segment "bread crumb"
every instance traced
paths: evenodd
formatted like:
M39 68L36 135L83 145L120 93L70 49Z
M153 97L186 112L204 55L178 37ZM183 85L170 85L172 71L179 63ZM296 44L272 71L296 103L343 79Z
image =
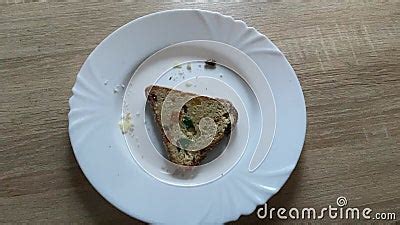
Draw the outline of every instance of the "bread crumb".
M205 60L205 64L204 68L207 69L215 69L216 67L216 61L214 59L210 59L206 61Z
M191 69L191 63L187 63L186 68L186 69L190 71Z
M104 85L107 85L109 81L110 80L105 80L104 83Z
M119 84L115 86L114 91L113 89L114 94L119 92L120 90L124 90L125 86L124 84Z
M120 129L122 133L123 134L127 133L130 129L131 131L132 126L133 126L131 122L131 117L130 113L127 113L126 115L122 117L118 124Z

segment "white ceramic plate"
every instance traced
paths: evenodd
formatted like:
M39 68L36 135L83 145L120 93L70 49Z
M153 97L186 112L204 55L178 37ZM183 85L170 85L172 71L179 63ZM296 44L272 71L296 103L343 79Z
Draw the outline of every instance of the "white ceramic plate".
M305 104L299 83L293 70L281 52L265 37L252 28L247 27L243 22L212 12L196 10L174 10L152 14L133 21L120 28L105 39L90 55L79 72L70 102L69 127L71 142L77 159L83 171L93 186L110 202L125 213L147 222L177 224L208 223L220 223L235 220L242 214L250 214L258 204L262 204L280 189L296 165L304 140L306 124ZM124 89L133 73L141 62L158 50L173 44L192 40L211 40L225 43L239 49L238 54L245 53L251 60L256 63L270 85L275 100L276 122L275 136L270 151L260 151L262 156L268 152L266 159L257 168L257 163L251 166L250 161L255 149L246 149L238 163L223 176L211 182L195 182L202 185L188 185L179 181L156 179L142 168L134 158L134 148L130 151L118 126L120 118ZM144 97L142 90L138 90L140 98ZM249 123L259 123L251 117ZM237 70L251 67L238 66ZM250 173L249 168L257 169Z

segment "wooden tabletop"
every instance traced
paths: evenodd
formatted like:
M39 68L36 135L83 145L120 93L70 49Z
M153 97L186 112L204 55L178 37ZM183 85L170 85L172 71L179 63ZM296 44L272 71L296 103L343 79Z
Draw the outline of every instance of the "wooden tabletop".
M311 207L320 208L336 204L337 197L345 195L351 207L372 208L374 212L396 212L400 221L400 3L396 1L347 1L343 3L315 0L293 1L267 1L262 3L144 3L131 1L108 3L103 2L81 3L45 1L0 0L0 218L0 222L112 224L138 224L142 222L129 217L115 208L100 196L87 181L75 160L68 136L68 101L78 71L90 52L108 35L122 25L134 19L155 11L178 8L197 8L218 11L244 21L266 35L283 51L296 72L301 83L306 101L308 122L306 140L299 163L284 187L267 204L272 207ZM268 223L268 219L259 220L255 212L248 216L242 216L234 224Z

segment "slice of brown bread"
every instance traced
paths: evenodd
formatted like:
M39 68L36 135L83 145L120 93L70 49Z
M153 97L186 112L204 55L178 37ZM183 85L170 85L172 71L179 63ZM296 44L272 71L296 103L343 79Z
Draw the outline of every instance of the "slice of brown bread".
M232 129L235 127L238 117L237 111L231 102L223 99L218 99L205 96L200 96L193 93L184 92L164 87L152 85L146 88L145 92L147 96L147 101L150 103L156 123L160 132L169 160L177 164L185 166L195 166L200 165L201 161L206 157L206 153L222 140L225 135L230 135ZM179 129L184 134L184 138L180 138L176 141L172 141L167 137L172 137L165 133L173 131L164 123L163 127L161 113L165 103L174 104L174 98L191 98L175 113L179 113L174 118L177 118L176 124L179 124ZM201 119L207 117L215 121L216 126L215 133L209 134L210 140L209 144L205 146L196 146L196 140L203 138L205 134L204 130L200 130L199 124ZM173 117L168 123L173 122ZM191 151L197 147L197 151Z

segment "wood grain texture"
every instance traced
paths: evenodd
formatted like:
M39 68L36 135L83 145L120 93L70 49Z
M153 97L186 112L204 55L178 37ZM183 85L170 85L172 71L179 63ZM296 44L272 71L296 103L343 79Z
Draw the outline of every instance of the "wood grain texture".
M140 224L141 222L127 216L116 209L103 199L91 186L81 172L74 158L68 136L67 125L68 101L78 70L90 52L109 34L122 25L140 16L160 10L179 8L197 8L218 11L244 21L266 35L284 52L297 74L303 89L307 106L308 120L306 142L298 165L282 190L267 203L272 207L313 207L320 208L335 204L337 196L346 196L351 207L370 207L376 212L396 212L400 221L400 15L400 1L345 1L338 2L310 0L299 1L231 2L217 3L183 2L144 3L132 1L118 2L97 2L85 3L57 1L22 1L0 0L0 219L0 223L73 223L96 224ZM274 222L282 224L282 220L261 220L254 214L243 216L232 224L248 224Z

